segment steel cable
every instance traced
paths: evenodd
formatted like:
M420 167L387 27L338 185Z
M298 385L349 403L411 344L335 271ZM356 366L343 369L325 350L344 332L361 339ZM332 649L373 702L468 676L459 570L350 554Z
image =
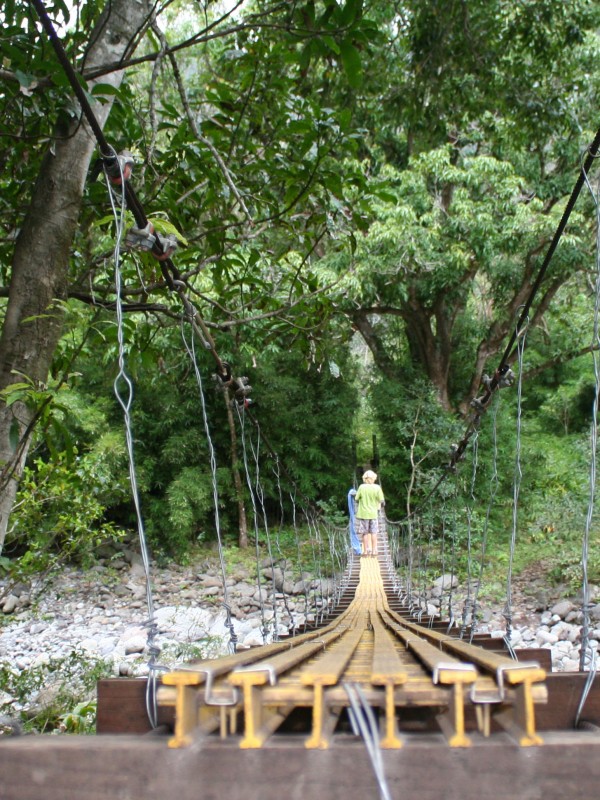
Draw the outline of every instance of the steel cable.
M273 620L273 641L279 641L276 590L275 581L275 565L273 557L269 527L267 517L264 500L264 493L260 478L260 465L259 460L260 438L260 428L257 424L257 442L255 448L250 437L250 446L254 460L255 466L255 488L256 496L259 501L262 514L268 556L271 570L272 590Z
M261 635L263 640L263 644L267 644L268 632L262 590L259 539L258 512L249 469L246 441L245 416L238 403L234 403L240 424L243 459L246 481L250 495L253 512L255 539L256 578L261 620Z
M189 343L185 333L184 325L182 320L182 339L186 350L192 362L200 398L204 428L209 451L209 459L211 474L215 527L217 538L223 593L223 607L226 613L226 626L230 635L229 647L232 653L236 653L237 637L234 627L228 595L226 567L221 530L219 507L219 495L217 477L217 467L216 456L209 425L202 377L197 360L194 338L194 330L193 326L191 339Z
M120 265L120 248L125 225L125 184L123 180L120 201L120 207L117 211L113 189L109 187L109 196L116 224L116 234L114 252L118 355L118 372L113 385L115 396L123 411L130 483L145 577L148 619L145 625L147 629L147 648L150 656L148 666L149 671L146 696L147 715L153 728L157 728L156 672L165 669L155 662L161 650L154 641L158 632L155 618L151 579L151 570L136 474L134 452L131 415L131 408L133 400L133 385L126 372L124 332L121 293L122 279Z
M589 552L589 541L593 523L595 502L598 440L598 404L600 400L600 367L598 351L600 344L600 188L600 178L595 191L591 185L584 167L586 185L594 201L596 214L596 271L595 294L592 345L591 350L594 372L594 396L592 408L592 419L590 437L590 452L589 495L584 532L582 543L582 613L581 644L579 664L579 670L584 671L588 655L590 627L590 612L591 608L588 570ZM593 650L591 654L593 662Z
M473 456L470 489L470 495L466 505L467 517L467 569L466 596L464 602L460 634L460 639L464 638L469 620L469 613L471 616L471 625L473 620L472 597L472 564L473 510L475 502L475 489L478 466L478 447L479 433L477 430L472 440L472 452Z
M518 508L520 489L522 477L521 458L522 401L523 356L525 347L528 319L523 327L519 327L515 336L517 343L518 367L517 392L517 418L513 490L512 523L506 586L506 603L503 611L503 615L506 621L506 633L505 640L509 646L512 634L512 576L518 524ZM521 326L523 317L521 315L517 324Z
M378 785L381 800L391 800L391 795L387 784L380 745L377 720L359 685L351 683L344 682L343 687L350 701L349 716L354 733L362 737L367 750Z
M497 419L500 402L500 394L496 394L493 405L492 420L492 474L490 480L490 493L487 506L482 536L479 565L479 570L472 603L472 620L470 638L471 643L477 628L477 621L478 599L483 579L483 574L485 563L490 516L495 500L499 485L498 476L498 453L497 430Z

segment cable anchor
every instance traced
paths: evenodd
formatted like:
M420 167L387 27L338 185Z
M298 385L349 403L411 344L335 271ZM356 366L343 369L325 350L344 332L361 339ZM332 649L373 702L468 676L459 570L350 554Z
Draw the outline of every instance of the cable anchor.
M223 360L220 365L215 369L214 378L218 385L218 389L224 389L231 385L232 381L232 372L230 364Z
M254 404L249 396L252 392L252 388L248 383L248 377L244 377L234 378L233 383L235 387L235 401L239 407L249 408Z
M132 154L128 151L123 151L116 156L105 157L98 160L94 166L92 173L95 179L102 168L111 184L115 186L121 186L123 181L128 181L131 177L135 160ZM99 162L100 166L97 173L95 171Z
M480 414L486 412L486 405L485 396L480 398L473 398L470 402L470 406L474 409Z
M126 233L124 245L126 250L138 250L144 252L151 252L156 242L156 238L154 234L154 228L150 222L143 228L132 227Z
M508 368L499 376L498 384L500 388L504 388L509 387L513 385L515 380L515 375L512 369Z
M156 239L162 250L162 252L158 252L155 248L151 250L152 255L159 261L164 261L170 258L177 248L178 244L177 237L173 234L161 234L154 232Z

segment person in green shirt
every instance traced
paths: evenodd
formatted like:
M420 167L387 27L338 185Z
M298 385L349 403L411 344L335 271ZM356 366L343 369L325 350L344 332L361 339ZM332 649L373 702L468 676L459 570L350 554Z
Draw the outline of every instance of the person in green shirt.
M375 483L377 476L372 470L367 470L363 475L363 482L357 491L355 499L358 506L356 516L358 523L358 532L362 537L362 556L377 555L378 516L380 507L384 504L384 497L381 487Z

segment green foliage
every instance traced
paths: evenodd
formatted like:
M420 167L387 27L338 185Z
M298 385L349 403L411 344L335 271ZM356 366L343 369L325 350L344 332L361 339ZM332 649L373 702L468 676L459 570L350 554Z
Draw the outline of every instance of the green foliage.
M406 514L406 501L411 479L413 483L411 501L411 507L419 505L422 498L427 495L441 474L450 457L450 445L459 440L462 434L462 424L441 409L430 386L424 381L415 376L408 390L405 385L375 379L372 385L370 397L377 428L381 435L381 480L386 492L386 511L392 519Z
M61 714L59 718L60 722L60 730L72 734L86 734L95 733L95 729L97 706L96 701L84 701L77 704L71 711Z
M82 426L88 427L95 437L93 443L87 444L81 441L81 429L73 424L79 400L71 393L65 400L65 408L70 414L67 432L69 439L83 445L81 454L75 446L72 453L58 452L59 440L49 451L50 461L38 454L24 470L16 500L11 526L7 534L4 555L11 558L9 571L14 579L24 579L33 575L47 574L65 561L74 561L88 565L94 559L96 550L101 543L122 538L124 532L106 518L106 510L111 504L120 503L130 492L123 469L124 465L124 444L121 435L114 431L106 431L106 421L98 410L96 415L91 405L79 419Z
M0 689L16 699L24 707L21 714L26 729L41 733L59 730L70 733L90 733L94 731L96 703L91 697L95 696L97 681L113 674L110 663L89 658L82 652L74 650L66 657L51 660L46 664L19 671L0 665ZM36 699L43 690L52 692L47 699L38 704Z
M88 565L94 558L96 550L101 543L122 538L122 532L105 518L106 487L102 484L108 477L102 474L102 460L89 457L80 458L75 466L71 464L63 452L53 460L47 462L38 457L30 467L26 467L21 481L12 519L13 523L7 535L5 553L11 557L9 572L14 579L24 579L33 575L47 574L62 563L73 561ZM111 486L108 496L115 496L115 489Z
M223 358L251 378L257 423L282 462L276 463L247 419L245 432L250 472L256 447L267 519L277 520L288 511L290 491L340 520L355 467L351 436L357 437L360 462L370 457L371 436L377 433L389 514L403 514L412 478L411 506L419 503L441 476L450 444L458 440L485 361L496 357L563 209L598 108L599 5L582 0L514 2L507 0L372 2L322 0L283 4L259 0L237 12L234 34L220 4L169 3L158 19L184 78L184 99L169 59L136 66L118 92L105 132L116 148L136 152L135 184L158 230L176 233L182 245L175 260ZM89 560L99 540L136 525L128 487L120 410L112 396L119 344L114 314L89 313L72 300L46 313L65 315L65 328L46 387L21 374L2 396L8 405L24 403L38 414L39 432L19 496L7 552L21 555L23 570L46 569L58 556ZM180 302L165 286L161 265L148 255L121 253L124 300L140 312L126 314L123 326L127 370L134 383L133 428L138 478L149 539L156 553L184 557L195 544L214 542L213 485L197 387L179 332ZM585 496L581 475L592 383L591 367L562 357L591 338L585 267L590 263L590 200L582 198L548 272L545 329L530 333L526 370L541 370L523 402L534 420L524 446L523 538L534 546L554 544L539 537L549 524L575 540ZM19 0L3 8L3 68L8 72L0 105L5 136L0 143L1 276L8 287L13 247L47 144L78 117L60 65L52 57L29 4ZM71 291L90 305L114 302L113 234L103 180L89 185L71 258ZM228 424L222 395L212 390L212 358L199 347L220 498L219 514L227 537L235 537L237 507ZM492 514L494 558L503 567L514 464L514 430L507 427L511 401L500 411L500 489ZM71 62L82 65L102 2L49 3L56 20L69 24L63 37ZM467 460L451 488L441 488L444 512L428 522L435 538L451 515L455 484L463 498L471 493ZM347 346L360 321L372 327L373 375L357 368L363 361ZM489 495L491 433L482 427L476 495ZM474 513L474 542L480 544L484 511ZM463 560L466 529L463 518L455 531ZM238 458L247 510L249 498L240 449ZM566 569L575 564L575 548L568 547ZM110 91L102 84L90 90L97 98ZM15 424L11 440L16 449L20 432ZM146 47L159 50L154 31ZM42 327L45 314L27 322Z

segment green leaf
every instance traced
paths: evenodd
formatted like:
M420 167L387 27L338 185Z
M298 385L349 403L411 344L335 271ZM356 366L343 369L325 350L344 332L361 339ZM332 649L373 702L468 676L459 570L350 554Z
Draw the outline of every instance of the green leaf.
M344 26L350 25L352 23L359 17L362 12L362 8L363 4L362 0L347 0L347 1L339 16L341 24Z
M362 73L362 65L360 55L358 51L348 40L344 40L340 45L341 61L349 83L352 88L357 88L361 85L363 76Z
M103 96L112 95L114 96L119 94L119 89L111 84L105 83L98 83L93 86L91 93L94 96Z
M185 246L188 246L188 242L173 224L169 221L162 218L149 218L149 220L157 232L163 234L172 234L176 236L178 240Z
M18 69L15 69L15 76L19 82L20 86L28 89L35 79L35 76L25 73Z
M340 53L340 47L336 41L332 36L328 35L324 35L322 38L323 43L326 44L329 49L337 55L341 54Z

